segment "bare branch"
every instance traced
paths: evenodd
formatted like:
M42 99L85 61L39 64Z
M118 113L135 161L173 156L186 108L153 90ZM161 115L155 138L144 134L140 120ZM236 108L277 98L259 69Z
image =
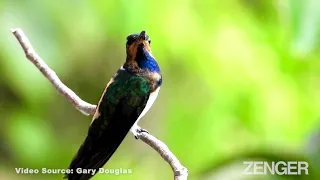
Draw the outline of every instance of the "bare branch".
M95 112L96 106L88 103L84 101L80 98L70 89L65 85L64 85L53 70L48 67L48 66L35 51L31 45L28 39L24 34L24 32L20 29L12 29L11 31L15 36L19 42L24 51L26 56L42 73L51 83L61 95L65 97L69 102L76 107L76 109L86 115L94 114Z
M174 180L187 180L188 172L188 170L183 166L182 165L172 152L169 149L165 144L153 136L145 132L140 132L142 133L138 133L137 137L147 144L149 145L159 153L165 161L167 161L171 167L174 173Z
M22 30L18 28L19 29L12 29L11 31L14 35L20 44L25 53L26 56L42 73L51 83L61 95L65 97L74 107L82 113L86 115L93 115L96 109L96 105L93 105L84 101L79 97L70 89L65 85L64 85L56 74L41 58L35 51L32 46L28 39ZM174 173L174 180L187 180L188 175L188 171L179 161L175 156L164 143L159 140L150 134L143 132L137 133L137 137L150 146L159 153L162 157L171 167Z

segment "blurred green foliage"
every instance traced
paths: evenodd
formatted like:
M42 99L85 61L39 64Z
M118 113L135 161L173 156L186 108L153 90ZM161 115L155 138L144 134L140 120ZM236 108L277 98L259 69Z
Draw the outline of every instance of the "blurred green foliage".
M160 65L163 75L163 84L158 99L151 110L139 124L167 144L183 164L189 169L190 179L296 179L292 176L242 176L244 167L241 161L249 159L284 160L297 160L307 159L313 172L306 179L319 179L320 157L319 111L320 107L320 65L319 52L320 0L230 0L220 1L214 0L134 1L75 0L71 1L9 0L0 0L0 175L0 179L16 179L60 179L62 175L20 175L15 172L15 167L36 168L67 168L71 160L85 137L91 118L82 115L63 99L34 66L25 58L21 48L9 30L16 27L22 28L39 54L64 82L82 98L91 103L97 103L107 82L125 60L125 39L128 34L140 32L144 28L151 37L153 53ZM98 175L93 179L152 179L157 180L172 179L172 171L156 152L141 142L135 140L130 133L105 168L121 168L132 169L133 173L129 175Z

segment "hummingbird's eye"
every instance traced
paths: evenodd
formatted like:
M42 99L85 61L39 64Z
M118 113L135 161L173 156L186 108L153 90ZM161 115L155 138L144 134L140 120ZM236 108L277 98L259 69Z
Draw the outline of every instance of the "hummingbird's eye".
M151 44L151 40L147 41L150 43L148 44Z
M134 39L128 39L127 44L126 42L127 47L131 45L134 41Z

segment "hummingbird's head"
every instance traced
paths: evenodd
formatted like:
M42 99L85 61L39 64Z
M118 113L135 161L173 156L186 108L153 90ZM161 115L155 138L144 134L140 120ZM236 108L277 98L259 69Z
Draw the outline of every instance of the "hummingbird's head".
M132 34L127 37L126 48L127 58L126 62L133 65L135 64L137 66L141 68L144 68L140 66L142 61L149 59L152 57L154 59L151 53L151 49L150 45L151 41L145 30L144 30L140 32L142 33L136 34Z
M145 30L141 31L141 33L131 34L127 37L127 44L126 42L127 48L134 43L140 43L138 42L142 43L143 41L147 41L150 45L150 41L151 43L149 36L147 35Z
M151 41L149 37L146 33L147 32L143 30L140 34L132 34L127 37L126 49L127 55L126 61L123 67L131 72L137 73L142 72L147 72L148 74L149 79L153 82L160 83L157 85L161 84L162 80L160 69L155 59L152 54L151 51L150 45Z
M139 72L147 70L151 72L155 72L160 73L160 69L155 59L152 55L150 45L151 41L149 37L146 33L147 32L142 30L140 34L132 34L127 37L127 41L126 46L127 54L126 63L124 64L124 68L125 68L132 72Z
M151 41L149 37L146 33L147 32L143 30L140 34L132 34L127 37L127 41L126 45L127 55L128 56L132 59L136 60L137 56L142 55L144 54L142 53L150 53L151 55L151 50L150 45Z

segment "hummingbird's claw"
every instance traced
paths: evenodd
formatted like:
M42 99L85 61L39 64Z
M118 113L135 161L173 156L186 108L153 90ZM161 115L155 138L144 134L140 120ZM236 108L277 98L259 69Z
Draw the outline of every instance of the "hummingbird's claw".
M140 134L144 132L149 134L149 132L147 130L140 127L136 125L137 126L135 126L131 128L131 132L132 132L136 140L137 139L138 141L139 137L139 133Z
M145 129L139 127L139 129L137 129L138 134L139 133L143 133L144 132L148 134L150 133Z
M148 133L149 135L149 132L145 129L139 127L136 131L138 133L135 135L135 139L139 140L137 139L139 139L138 134L142 133L145 132L143 133Z

